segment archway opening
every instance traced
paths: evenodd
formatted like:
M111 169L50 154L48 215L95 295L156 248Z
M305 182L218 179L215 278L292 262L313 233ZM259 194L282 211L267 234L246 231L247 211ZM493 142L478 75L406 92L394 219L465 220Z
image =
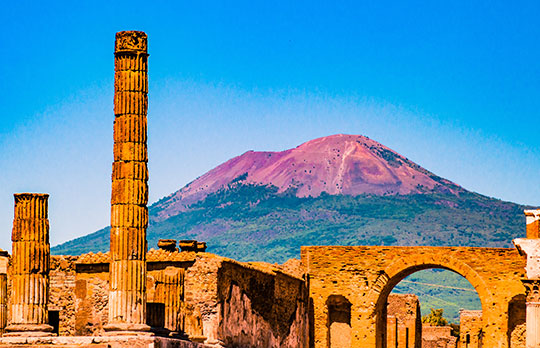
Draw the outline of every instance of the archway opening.
M480 297L471 283L461 275L451 270L434 266L421 269L410 269L403 272L400 276L390 280L388 287L380 294L386 297L386 302L381 314L386 327L383 334L385 343L382 347L393 348L418 348L429 346L451 348L456 348L459 343L459 348L477 348L482 347L483 327Z
M351 341L351 302L346 297L339 295L332 295L327 299L328 321L328 336L329 347L336 348L343 348L350 347Z

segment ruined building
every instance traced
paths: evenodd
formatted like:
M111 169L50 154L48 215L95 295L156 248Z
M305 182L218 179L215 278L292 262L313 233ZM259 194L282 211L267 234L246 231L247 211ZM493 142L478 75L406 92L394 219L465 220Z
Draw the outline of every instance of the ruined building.
M422 329L417 299L413 296L390 296L395 285L412 273L423 269L440 268L455 271L468 279L478 292L482 305L482 312L462 313L463 330L459 342L460 347L491 348L540 347L540 210L527 211L527 237L514 241L518 249L449 247L317 246L301 247L301 260L291 260L282 265L240 262L206 252L204 242L161 240L157 250L147 250L146 231L148 223L147 115L148 99L148 62L147 35L142 32L117 32L115 48L114 157L112 176L110 252L75 256L51 256L49 245L48 194L16 193L12 235L13 253L0 252L0 347L31 346L100 347L243 347L333 348L340 347L384 348L421 348L422 334L446 335L447 329Z

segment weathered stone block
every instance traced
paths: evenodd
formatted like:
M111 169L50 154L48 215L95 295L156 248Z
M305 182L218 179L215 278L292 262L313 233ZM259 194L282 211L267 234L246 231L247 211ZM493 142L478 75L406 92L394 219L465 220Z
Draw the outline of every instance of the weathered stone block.
M125 179L131 179L135 180L148 181L148 173L147 164L143 162L135 162L113 162L112 180Z
M148 93L148 84L147 75L135 70L117 70L115 73L115 90L120 91L136 91L141 92Z
M128 115L124 115L116 116L114 122L114 140L119 143L126 142L131 142L146 143L147 139L147 118L139 115L126 114Z
M147 145L144 143L124 142L126 143L115 143L114 148L114 161L130 161L147 162L148 158Z
M111 230L110 256L112 261L125 260L142 260L144 257L143 253L146 253L146 232L144 228L130 228L122 227L124 228L112 227ZM139 247L143 244L143 248Z
M146 205L148 202L148 186L146 182L141 180L127 179L117 179L112 182L111 204L115 205L118 204L132 204L142 206Z
M146 206L141 206L121 204L117 204L111 206L111 227L127 227L146 228L148 224L148 211Z

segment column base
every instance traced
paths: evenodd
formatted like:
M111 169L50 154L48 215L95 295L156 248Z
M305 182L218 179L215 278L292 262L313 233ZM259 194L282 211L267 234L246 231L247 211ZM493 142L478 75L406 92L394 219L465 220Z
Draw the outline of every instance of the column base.
M188 339L193 342L197 343L201 343L201 344L205 342L207 338L207 337L200 335L201 336L192 335L188 335Z
M113 336L138 335L152 336L154 335L150 330L150 326L145 324L123 323L109 323L103 327L106 332L105 336L106 335L108 336L115 335Z
M47 324L10 324L5 328L6 332L1 336L8 337L47 337L57 335L52 332L54 328Z

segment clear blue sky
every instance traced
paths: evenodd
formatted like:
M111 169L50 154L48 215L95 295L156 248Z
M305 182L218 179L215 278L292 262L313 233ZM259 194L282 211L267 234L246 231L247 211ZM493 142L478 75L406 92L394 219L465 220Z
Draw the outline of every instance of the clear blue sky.
M306 1L186 2L174 4L156 0L157 6L142 2L22 1L3 3L0 13L0 225L0 248L9 249L14 192L30 191L50 193L51 244L56 244L108 225L112 152L113 45L115 32L122 30L143 30L149 34L150 102L149 112L150 198L152 202L176 190L218 164L247 150L283 150L314 138L337 133L363 134L379 141L435 173L479 193L520 203L540 205L540 114L540 5L536 2L457 2L430 1L412 2Z

